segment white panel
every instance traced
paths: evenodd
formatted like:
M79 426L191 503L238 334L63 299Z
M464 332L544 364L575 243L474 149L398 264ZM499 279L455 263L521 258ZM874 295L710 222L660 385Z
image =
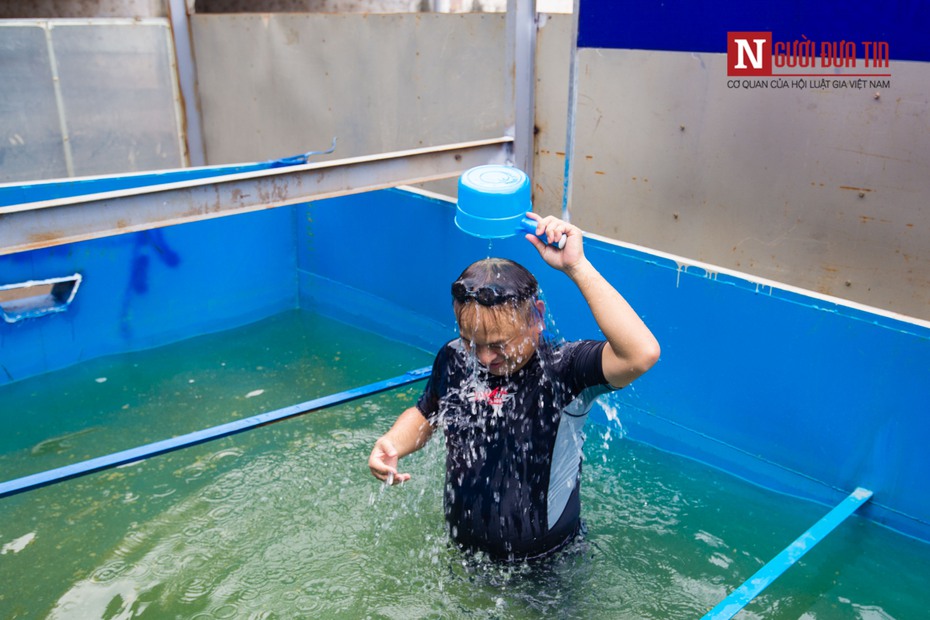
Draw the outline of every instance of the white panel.
M0 182L16 182L65 177L139 171L179 167L185 164L181 147L179 113L168 20L101 19L97 20L29 20L0 22Z
M67 176L61 130L49 57L45 29L38 25L9 25L0 28L0 120L0 183Z
M115 24L52 23L50 27L76 176L175 168L184 166L179 138L177 91L169 43L170 31L167 20L152 20L147 22Z

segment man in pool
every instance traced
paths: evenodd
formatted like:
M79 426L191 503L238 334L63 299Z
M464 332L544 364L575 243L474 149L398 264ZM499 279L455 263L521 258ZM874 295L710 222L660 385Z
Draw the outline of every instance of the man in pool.
M580 290L606 340L586 340L554 345L542 338L544 310L533 275L517 263L503 259L485 259L470 265L452 285L453 306L461 337L444 345L434 361L431 377L416 405L404 411L386 434L377 440L368 460L374 477L397 485L411 476L398 470L398 460L422 447L438 426L443 429L447 446L445 512L451 538L462 549L485 552L494 559L520 560L543 556L564 546L580 533L579 484L582 440L581 429L595 397L626 385L647 371L659 359L659 345L651 332L627 302L584 257L582 230L554 217L541 218L531 212L539 233L551 243L567 235L563 250L544 243L531 234L526 236L549 266L565 273Z

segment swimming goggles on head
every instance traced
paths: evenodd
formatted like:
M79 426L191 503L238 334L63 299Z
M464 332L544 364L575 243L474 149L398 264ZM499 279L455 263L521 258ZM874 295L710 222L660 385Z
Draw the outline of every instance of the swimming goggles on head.
M494 284L483 285L473 289L460 280L453 283L451 289L454 300L460 303L465 303L471 299L484 306L494 306L509 301L524 301L535 296L536 290L515 291L511 288L507 288Z

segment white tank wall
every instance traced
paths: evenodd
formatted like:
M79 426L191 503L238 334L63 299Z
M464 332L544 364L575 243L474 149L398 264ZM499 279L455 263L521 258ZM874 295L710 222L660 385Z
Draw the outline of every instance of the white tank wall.
M590 232L918 318L930 319L930 64L892 61L890 88L745 90L728 88L724 55L582 48L579 52L571 219ZM565 54L571 43L570 16L557 16L546 23L539 33L537 126L536 203L541 210L557 214L561 209L561 174L564 164L568 61ZM567 86L561 94L551 80Z
M200 88L207 159L212 164L275 158L328 147L333 136L338 138L337 151L328 158L340 158L503 136L514 120L505 95L505 18L504 14L414 15L241 14L235 15L195 15L191 23Z

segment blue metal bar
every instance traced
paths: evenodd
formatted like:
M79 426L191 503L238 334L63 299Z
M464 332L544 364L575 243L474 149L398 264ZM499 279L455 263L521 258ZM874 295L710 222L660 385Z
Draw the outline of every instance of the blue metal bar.
M97 176L82 178L70 178L34 181L21 184L0 184L0 206L8 206L126 189L132 189L156 185L245 173L282 167L285 160L274 160L270 161L216 166L206 166L159 171Z
M702 620L728 620L738 613L753 599L847 518L873 496L872 491L859 487L839 504L739 587L704 616Z
M219 177L307 164L311 156L334 153L336 146L336 138L334 137L330 148L325 150L317 150L273 160L234 164L192 167L188 168L105 175L79 178L69 178L33 181L22 184L12 183L0 183L0 206L8 206L48 200L167 184L185 181L209 179Z
M0 498L13 495L84 475L146 459L158 455L229 436L321 409L341 404L428 378L431 373L431 366L409 371L403 375L251 417L149 444L12 480L0 484Z

